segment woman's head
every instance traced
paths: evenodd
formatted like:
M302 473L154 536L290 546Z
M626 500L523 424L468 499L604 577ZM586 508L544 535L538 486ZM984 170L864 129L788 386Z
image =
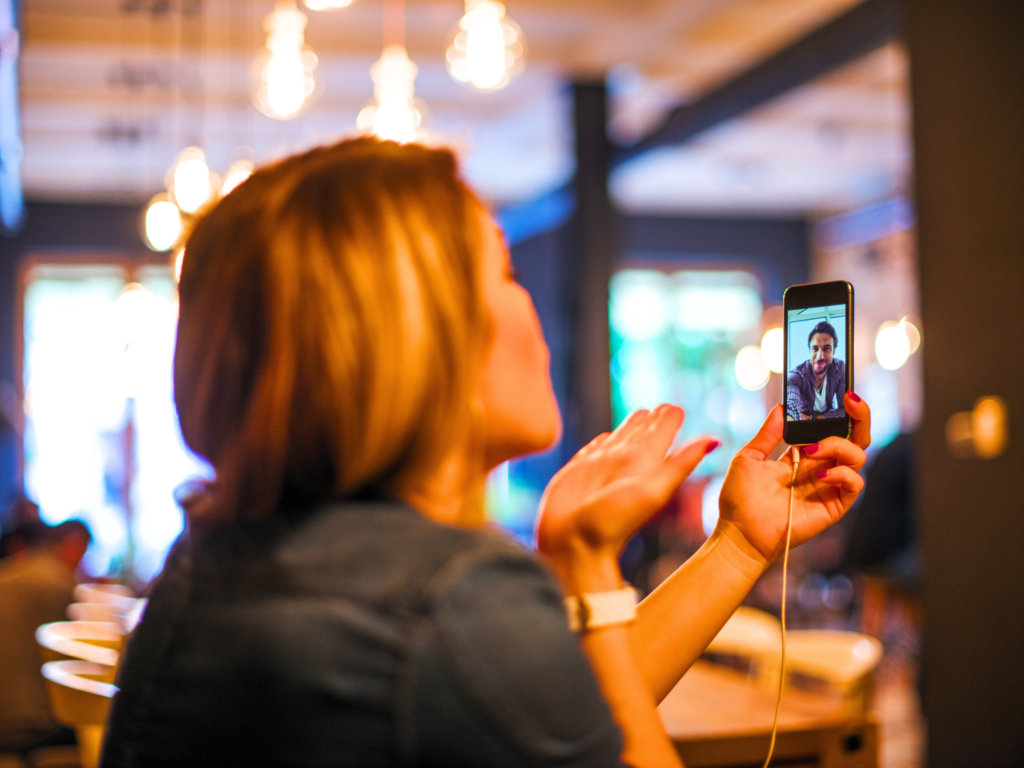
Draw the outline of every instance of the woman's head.
M255 173L200 220L188 240L180 287L180 319L175 360L175 396L184 437L192 449L209 460L218 474L210 504L201 505L210 523L262 517L282 503L304 503L374 488L400 493L423 481L453 449L473 441L474 413L493 324L484 296L482 277L487 230L481 226L481 206L458 178L455 158L447 151L361 139L311 151Z

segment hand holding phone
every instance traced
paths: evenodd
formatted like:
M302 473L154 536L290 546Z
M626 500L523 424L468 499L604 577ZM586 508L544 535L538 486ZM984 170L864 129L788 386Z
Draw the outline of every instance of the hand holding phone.
M829 436L850 437L851 423L843 404L845 393L853 390L853 331L854 289L850 283L843 281L791 286L784 295L786 374L784 389L785 424L784 441L792 446L816 443Z

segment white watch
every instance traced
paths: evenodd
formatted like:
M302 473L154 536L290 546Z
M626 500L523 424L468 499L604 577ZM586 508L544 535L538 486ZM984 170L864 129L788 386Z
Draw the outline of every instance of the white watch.
M577 632L629 623L636 619L637 592L628 586L621 589L607 592L585 593L578 596L569 596L564 599L570 630Z

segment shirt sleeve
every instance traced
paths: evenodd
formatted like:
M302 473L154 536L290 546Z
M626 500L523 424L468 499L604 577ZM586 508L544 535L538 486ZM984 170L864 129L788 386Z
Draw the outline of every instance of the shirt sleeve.
M790 371L788 375L787 398L787 410L794 419L799 419L800 415L803 411L802 394L802 381L798 371L794 369Z
M414 642L404 721L400 716L399 729L409 763L426 766L558 766L566 768L621 765L622 738L577 638L568 629L561 593L547 571L526 554L507 553L473 558L431 590L429 618L422 622Z
M825 415L826 418L840 418L846 416L844 401L846 390L845 362L835 358L834 363L836 368L835 385L835 390L829 403L830 408ZM836 407L831 409L834 401Z

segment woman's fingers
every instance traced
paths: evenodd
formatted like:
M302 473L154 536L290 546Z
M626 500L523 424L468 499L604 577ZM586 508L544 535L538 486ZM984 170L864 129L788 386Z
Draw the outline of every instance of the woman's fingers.
M644 425L648 423L652 416L652 411L645 409L639 409L631 414L610 433L607 443L605 447L609 447L627 440L637 431L641 429Z
M816 444L805 446L803 450L804 455L815 461L826 460L833 460L839 465L845 465L853 468L855 472L860 470L866 460L866 456L863 450L859 446L848 440L834 436L825 439Z
M675 438L684 421L685 415L681 407L666 404L658 406L652 413L652 417L645 430L636 432L633 437L639 442L645 443L653 453L660 458L664 457Z
M703 458L721 445L721 441L713 436L705 435L690 441L669 455L661 465L652 473L645 483L652 496L652 502L660 508L698 465Z
M850 440L862 449L866 449L870 444L870 424L871 420L870 409L865 401L853 391L848 391L844 397L844 406L847 413L851 418L853 426Z
M864 486L864 480L852 467L841 465L833 468L815 471L814 483L839 487L840 495L844 503L844 507L848 508L860 493Z
M769 414L759 431L737 454L764 461L782 439L783 425L783 409L781 405L776 405Z
M630 415L609 437L601 446L609 451L616 450L620 457L635 455L635 451L639 446L646 454L657 455L657 459L662 459L675 438L684 418L683 408L668 404L662 404L650 411L640 410Z
M576 457L584 457L598 450L608 439L612 434L609 432L605 432L597 436L576 453Z

